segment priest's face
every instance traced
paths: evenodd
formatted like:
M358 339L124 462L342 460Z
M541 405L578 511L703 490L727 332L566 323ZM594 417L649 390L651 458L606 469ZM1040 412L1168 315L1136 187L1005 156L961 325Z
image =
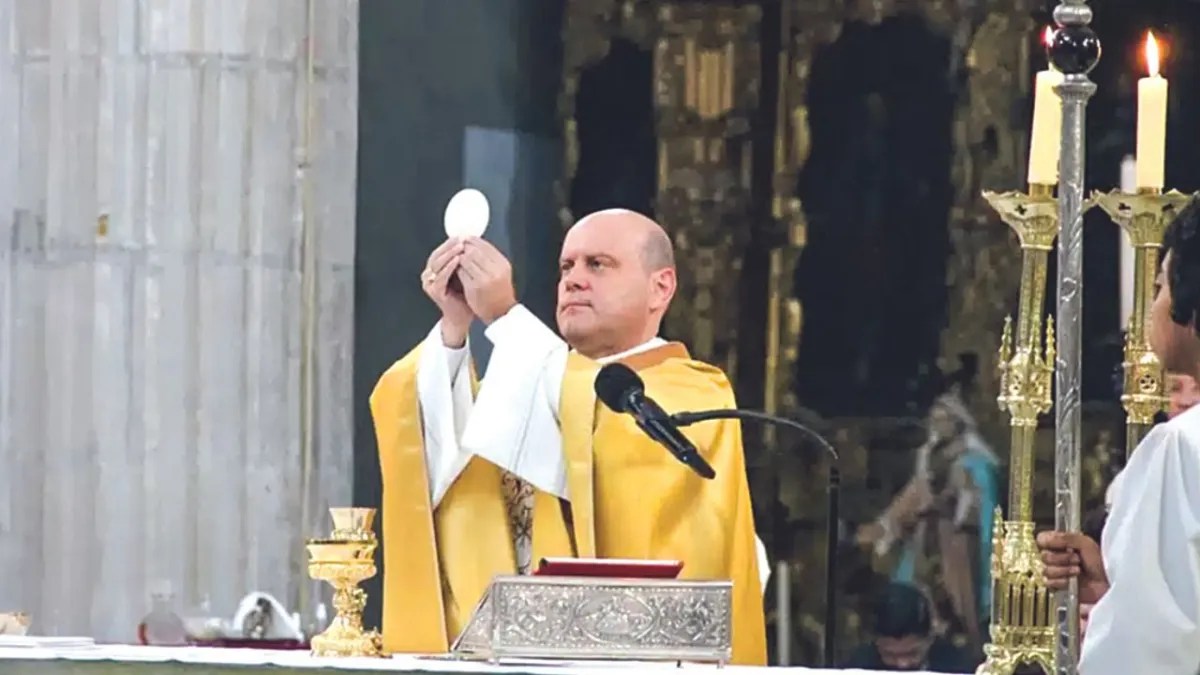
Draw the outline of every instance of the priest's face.
M1166 272L1172 253L1168 252L1162 263L1162 270L1156 280L1156 293L1150 312L1148 330L1151 347L1168 372L1192 374L1196 373L1197 363L1200 359L1200 345L1192 325L1179 325L1171 317L1172 290L1168 281Z
M656 336L661 320L675 288L675 273L673 267L659 267L646 258L648 236L653 236L658 226L643 216L627 211L606 211L586 217L568 231L560 258L560 281L558 287L557 320L560 332L571 347L592 358L599 358L637 347Z

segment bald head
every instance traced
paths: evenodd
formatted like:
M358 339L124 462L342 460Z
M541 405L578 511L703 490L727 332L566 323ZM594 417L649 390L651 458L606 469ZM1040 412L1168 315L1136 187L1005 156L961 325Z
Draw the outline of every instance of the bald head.
M566 234L561 255L558 317L560 330L571 346L588 356L596 358L633 348L656 336L663 316L674 294L676 287L673 247L670 238L660 225L644 215L625 209L610 209L591 214L578 221Z
M675 267L673 245L666 231L654 221L648 221L654 226L647 231L643 243L643 259L648 270L656 270Z
M595 228L603 232L603 236L639 242L641 250L641 258L647 270L651 271L675 267L673 244L665 229L655 221L646 216L631 210L615 208L599 211L586 216L577 222L571 229L584 228Z

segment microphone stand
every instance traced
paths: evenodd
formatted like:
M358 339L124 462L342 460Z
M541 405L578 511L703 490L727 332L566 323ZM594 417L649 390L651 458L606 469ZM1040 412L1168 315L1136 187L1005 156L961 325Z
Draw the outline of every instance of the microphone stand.
M811 429L791 419L751 410L729 409L677 413L669 416L670 421L681 427L708 420L729 419L746 420L798 430L811 439L816 441L831 457L828 470L827 487L827 524L826 541L825 624L823 654L823 667L833 667L836 630L836 585L837 581L836 564L839 535L839 500L840 484L839 455L828 441Z

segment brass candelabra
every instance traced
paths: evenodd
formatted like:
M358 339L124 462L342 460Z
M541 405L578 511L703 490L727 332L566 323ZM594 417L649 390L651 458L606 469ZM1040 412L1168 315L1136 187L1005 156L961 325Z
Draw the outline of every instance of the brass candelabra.
M1056 355L1053 318L1043 319L1049 253L1058 232L1058 208L1051 186L1031 185L1029 192L984 193L985 198L1018 237L1022 251L1022 271L1015 337L1011 318L1006 319L999 356L1000 393L997 399L1001 409L1009 413L1011 432L1008 519L996 508L991 567L993 597L989 644L985 645L986 662L976 671L980 675L1011 675L1020 664L1037 663L1046 673L1052 672L1054 660L1054 622L1052 597L1043 580L1041 560L1035 543L1032 504L1035 436L1039 417L1052 407L1052 380Z
M1009 413L1012 436L1008 520L996 509L991 566L993 596L990 643L985 646L986 662L976 671L980 675L1011 675L1021 664L1037 664L1045 673L1074 671L1078 645L1078 625L1075 592L1059 599L1045 587L1042 562L1035 542L1032 507L1035 434L1039 416L1048 413L1054 404L1052 381L1056 375L1056 343L1053 318L1043 319L1049 253L1061 231L1063 204L1054 195L1052 186L1031 185L1028 193L984 193L984 197L1019 238L1023 256L1019 306L1015 332L1012 319L1006 320L999 355L1000 389L998 404ZM1077 222L1093 204L1102 207L1128 234L1135 251L1135 289L1124 352L1125 379L1122 400L1127 416L1127 451L1131 451L1150 429L1155 414L1165 406L1163 369L1150 347L1145 324L1153 297L1158 255L1166 226L1190 197L1177 192L1143 191L1136 194L1095 193L1088 204L1078 200L1069 209ZM1061 447L1064 437L1056 439L1056 491L1078 509L1078 489L1073 480L1075 473ZM1056 419L1058 435L1070 430Z
M374 576L377 570L374 559L377 543L372 527L376 510L372 508L330 508L330 513L335 525L329 539L311 539L307 545L310 560L308 567L310 577L331 583L334 589L333 605L337 614L326 631L310 639L313 656L378 656L382 652L379 633L363 631L362 614L366 601L366 594L357 584Z
M1092 202L1101 207L1126 233L1134 250L1134 292L1131 317L1120 317L1129 322L1125 338L1123 363L1124 382L1121 400L1126 414L1126 454L1131 454L1152 426L1154 416L1165 407L1164 383L1165 377L1162 365L1150 347L1146 325L1154 295L1155 279L1159 264L1159 252L1166 227L1190 197L1174 190L1164 193L1160 190L1141 190L1134 195L1117 191L1093 194Z

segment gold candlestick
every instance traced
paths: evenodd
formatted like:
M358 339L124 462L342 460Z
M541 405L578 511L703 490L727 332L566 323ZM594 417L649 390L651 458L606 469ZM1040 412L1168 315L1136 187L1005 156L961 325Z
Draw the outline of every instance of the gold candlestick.
M1166 193L1153 189L1144 189L1135 194L1128 194L1117 191L1093 194L1092 201L1100 206L1126 233L1134 250L1134 291L1132 315L1121 319L1128 319L1123 358L1124 383L1121 401L1126 412L1126 452L1128 457L1148 432L1157 413L1165 408L1163 367L1150 347L1146 325L1154 294L1154 283L1159 264L1159 252L1166 227L1190 197L1174 190Z
M1048 674L1054 669L1054 624L1051 593L1044 584L1042 563L1035 544L1032 505L1032 484L1035 435L1039 416L1050 410L1055 354L1053 319L1047 318L1044 336L1042 319L1046 288L1048 256L1058 231L1058 207L1050 186L1031 184L1029 192L984 193L984 198L1018 236L1023 258L1015 344L1011 317L1006 320L999 353L1000 392L997 400L1002 410L1009 412L1011 433L1008 521L996 507L991 566L993 596L990 632L991 642L984 647L987 658L977 671L978 675L1011 675L1020 664L1036 663Z
M314 656L380 656L380 636L375 631L365 632L362 625L362 612L366 602L366 594L357 584L376 575L374 556L377 544L372 525L376 510L372 508L330 508L330 513L335 525L330 539L312 539L306 546L310 557L308 569L311 578L329 582L334 588L333 605L337 613L329 627L322 633L311 638L311 651Z

